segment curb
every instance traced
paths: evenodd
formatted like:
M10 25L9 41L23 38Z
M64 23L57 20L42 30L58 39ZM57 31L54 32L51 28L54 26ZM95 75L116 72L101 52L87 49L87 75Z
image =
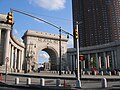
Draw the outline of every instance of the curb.
M0 82L0 86L3 87L7 87L16 88L23 89L24 87L24 89L37 90L76 90L72 88L62 87L50 86L46 86L34 85L35 84L31 85L33 84L29 85L10 85L3 82Z
M72 80L76 80L76 77L68 77L64 76L66 77L57 76L53 77L55 76L37 76L33 75L19 74L14 74L10 73L6 75L14 76L27 77L35 78L39 78L52 79L61 79ZM95 81L99 81L103 78L81 78L81 80L86 80L87 81L88 80ZM120 78L106 78L108 82L109 81L120 81ZM4 73L3 74L4 76ZM104 76L103 77L104 79Z

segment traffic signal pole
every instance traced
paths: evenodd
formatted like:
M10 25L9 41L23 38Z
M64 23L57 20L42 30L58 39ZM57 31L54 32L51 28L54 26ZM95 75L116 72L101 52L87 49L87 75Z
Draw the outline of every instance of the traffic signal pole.
M59 75L61 75L62 66L61 65L62 61L61 50L61 29L59 29Z
M78 33L78 22L76 22L76 30L77 32L75 35L77 47L76 46L77 52L77 76L76 87L81 88L80 73L80 69L79 60L79 39L78 35L80 34L76 34Z

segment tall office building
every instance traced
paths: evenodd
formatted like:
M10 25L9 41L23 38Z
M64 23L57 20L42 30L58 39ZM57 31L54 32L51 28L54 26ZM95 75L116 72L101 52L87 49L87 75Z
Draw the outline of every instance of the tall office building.
M73 24L74 28L76 24L75 21L78 21L80 23L79 26L79 34L80 46L83 47L97 45L104 44L110 42L117 41L115 40L120 40L120 0L72 0L73 17L73 21L75 22ZM76 42L75 40L74 45L76 45L75 42Z

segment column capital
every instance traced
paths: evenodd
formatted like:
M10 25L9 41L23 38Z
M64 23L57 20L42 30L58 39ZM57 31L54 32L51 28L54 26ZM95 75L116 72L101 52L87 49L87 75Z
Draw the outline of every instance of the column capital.
M3 24L0 24L0 29L4 29L11 30L11 25L5 24L1 23Z

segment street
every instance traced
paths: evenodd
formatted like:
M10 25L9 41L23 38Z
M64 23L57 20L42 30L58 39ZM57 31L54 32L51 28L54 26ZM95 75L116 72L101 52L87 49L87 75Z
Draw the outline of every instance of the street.
M102 86L100 78L105 77L107 78L108 77L107 84L107 89L112 89L116 88L114 89L118 88L119 90L120 86L120 83L119 76L99 76L97 75L98 76L90 75L91 76L87 75L86 76L82 76L84 80L81 80L81 89L100 89L104 90L104 88L102 88ZM35 75L31 74L31 85L28 85L31 86L40 87L40 78L35 78L36 75L36 77L40 75L41 77L43 76L47 76L50 78L45 78L45 87L55 87L56 85L56 77L60 75L54 75L56 74L52 75L51 73L44 73L44 72L40 74L39 73L33 74ZM6 83L9 85L19 86L29 86L27 85L26 85L27 81L26 81L28 77L23 75L24 76L15 75L17 76L13 75L15 76L11 75L7 75ZM61 87L63 87L66 83L66 87L68 87L74 89L75 89L76 85L76 80L70 79L72 80L65 79L61 79ZM17 85L15 85L15 78L18 77L19 79L19 84ZM72 79L73 75L72 76L68 75L67 75L63 75L59 77L71 77ZM3 77L2 82L5 82L5 77L3 74L2 79ZM114 81L114 78L118 78L117 82L115 79ZM49 77L54 76L51 78ZM11 89L10 87L9 90L11 90ZM14 90L14 88L12 89L13 90ZM54 78L55 76L55 80ZM111 77L111 79L109 78ZM92 81L91 79L92 77ZM97 79L98 77L98 81ZM4 88L2 89L4 90ZM30 79L30 76L29 77ZM33 76L35 77L32 77Z

